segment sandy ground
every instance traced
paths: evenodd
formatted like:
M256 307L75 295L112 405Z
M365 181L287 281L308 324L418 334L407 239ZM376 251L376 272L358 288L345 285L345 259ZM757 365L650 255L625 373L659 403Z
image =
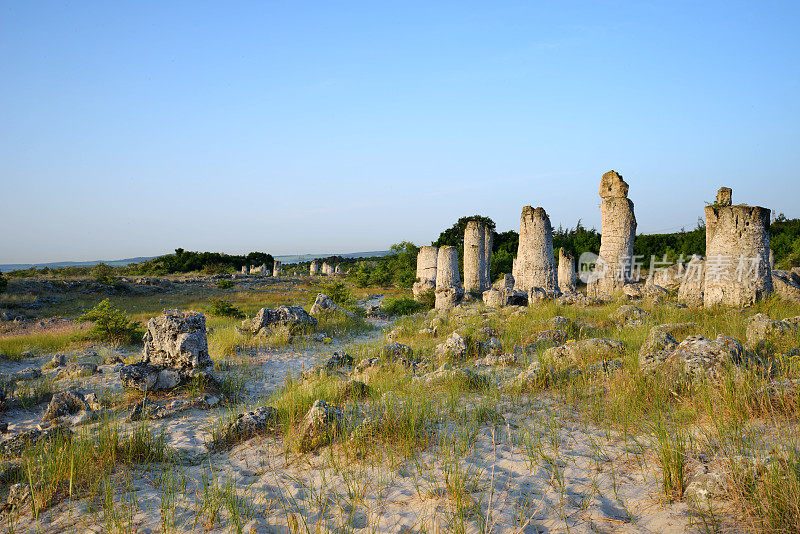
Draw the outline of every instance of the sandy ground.
M30 517L18 517L15 532L109 531L150 532L240 531L247 532L688 532L703 531L702 525L694 524L687 504L664 502L657 472L646 442L623 439L586 422L580 415L546 396L523 398L519 404L497 407L504 422L466 429L442 422L439 441L412 458L379 449L374 456L354 462L335 457L330 447L302 456L286 453L276 437L255 437L226 451L211 454L206 446L214 422L225 416L228 409L190 410L165 419L149 422L151 430L165 434L168 444L180 452L182 461L171 465L153 464L135 469L126 478L120 473L114 497L118 518L112 520L95 500L62 501L31 521ZM304 350L278 349L249 354L251 372L246 383L247 405L256 405L281 386L287 375L315 365L345 343L315 344ZM114 366L101 365L101 373L91 378L57 382L59 391L71 385L112 394L124 393ZM33 427L39 422L45 403L28 410L17 409L2 414L11 433ZM0 373L11 373L45 363L47 357L34 361L0 363ZM377 329L354 341L371 342L382 339L391 323L375 320ZM136 355L120 354L125 359Z

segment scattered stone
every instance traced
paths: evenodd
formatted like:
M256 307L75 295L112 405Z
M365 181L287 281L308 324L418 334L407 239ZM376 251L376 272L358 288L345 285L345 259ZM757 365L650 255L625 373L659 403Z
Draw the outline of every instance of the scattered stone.
M489 378L484 375L476 373L470 369L458 368L452 368L447 364L443 364L440 368L435 371L426 374L420 377L414 378L426 386L430 386L446 380L452 380L462 382L465 387L472 389L482 389L488 387L490 384Z
M775 293L784 300L797 303L800 299L800 276L790 271L774 270L773 268L772 273L773 288Z
M699 472L695 473L684 491L684 498L686 502L697 507L707 508L712 500L725 498L729 491L729 486L726 478L721 474L715 471L709 471L709 467L705 465L700 467Z
M68 389L54 394L46 410L41 419L41 423L51 423L69 415L73 415L83 411L89 411L90 408L82 393L72 389Z
M52 369L64 366L66 362L66 356L63 354L55 354L52 359L43 366L43 369Z
M310 310L309 314L312 316L321 316L327 314L339 314L344 315L349 318L355 318L355 314L342 308L326 295L320 292L317 296L315 301Z
M52 426L46 429L33 429L21 432L10 437L0 442L0 456L8 458L18 457L27 448L40 442L53 440L56 436L62 436L66 439L71 439L72 433L70 430L61 426Z
M288 327L290 331L294 332L307 328L312 328L316 326L318 321L299 306L279 306L274 309L262 308L253 319L243 321L241 328L253 334L258 334L265 330L275 327Z
M602 360L592 364L587 367L587 374L597 374L601 373L612 374L614 372L623 368L623 364L620 360L617 359L613 360Z
M384 346L381 351L383 357L391 361L395 360L398 358L405 357L409 358L413 355L413 351L411 347L397 342L393 342Z
M371 391L368 385L361 381L353 379L349 379L339 384L337 391L337 398L341 400L350 399L352 400L361 399L369 396Z
M725 366L730 364L741 365L746 363L748 355L742 346L735 340L720 333L715 340L710 340L701 335L692 335L683 340L667 357L665 362L676 366L681 369L690 377L697 377L704 376L710 378L718 378Z
M512 353L499 354L491 353L483 358L476 361L476 365L481 366L491 366L510 367L515 365L517 361L516 355Z
M24 381L29 381L34 380L42 376L41 369L37 368L26 368L11 375L10 380L15 382Z
M478 346L479 346L480 353L485 354L496 356L501 355L503 351L503 347L502 343L499 339L492 337L487 341L479 342Z
M298 431L299 440L298 445L299 452L309 452L328 444L338 436L344 424L344 418L342 412L336 407L322 400L316 400L301 422Z
M261 435L276 432L279 427L278 413L275 408L267 406L263 406L250 411L239 414L234 421L230 422L223 430L218 438L213 443L213 448L219 448L220 446L227 445L246 440L256 435Z
M138 362L133 364L123 366L120 370L120 379L124 387L133 389L137 389L143 392L161 390L170 390L184 383L188 382L191 377L189 373L173 368L156 366L142 362ZM207 378L211 375L205 375Z
M612 313L609 318L616 323L622 326L631 326L644 324L649 317L649 314L640 308L632 305L623 305Z
M800 342L798 334L800 330L800 316L788 318L781 321L774 320L764 313L758 313L748 319L746 331L747 349L761 353L772 354L777 351L785 351L796 347Z
M96 364L88 362L79 362L75 363L74 362L68 364L58 372L57 379L90 377L98 373L98 367Z
M149 320L147 324L147 330L144 336L144 348L142 362L157 366L170 367L186 371L193 370L202 370L214 365L209 356L207 342L205 317L202 313L174 309Z
M591 338L580 341L571 342L555 347L550 348L545 351L544 356L554 360L559 360L572 363L579 363L584 360L589 356L593 358L600 357L604 359L612 359L610 357L623 355L624 351L624 344L616 340L605 338Z
M344 352L335 351L327 361L324 367L326 371L334 371L346 367L352 367L354 363L354 359L348 354Z
M682 263L677 263L666 268L657 269L650 275L646 281L645 286L659 286L668 292L677 290L680 286L685 272L685 268Z
M467 348L465 340L456 332L455 332L441 344L437 345L435 352L437 356L455 360L460 360L465 358L467 353Z
M630 299L635 300L641 299L643 295L643 292L641 288L638 284L625 284L622 288L622 293Z

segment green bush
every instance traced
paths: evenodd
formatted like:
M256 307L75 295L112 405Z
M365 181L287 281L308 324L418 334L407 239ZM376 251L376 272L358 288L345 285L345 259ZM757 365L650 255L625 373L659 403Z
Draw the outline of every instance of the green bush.
M390 299L384 299L382 306L383 311L389 315L407 315L418 312L423 308L422 304L408 297L402 297L404 298Z
M8 281L3 275L4 274L0 273L0 293L4 291L5 291L6 287L7 287Z
M130 320L125 312L112 306L108 299L104 299L93 308L81 316L80 320L94 322L94 328L88 333L89 338L110 342L135 343L141 339L143 333L140 322Z
M232 317L237 318L244 318L245 316L244 312L237 307L226 301L218 299L214 299L211 304L209 311L211 315Z
M343 306L350 304L354 299L344 282L334 282L323 287L323 292L338 305Z
M115 272L114 268L104 263L99 263L92 268L91 271L92 278L97 282L107 285L114 285L116 281L115 277L113 276Z
M233 287L235 283L231 280L219 280L216 285L218 289L228 289Z

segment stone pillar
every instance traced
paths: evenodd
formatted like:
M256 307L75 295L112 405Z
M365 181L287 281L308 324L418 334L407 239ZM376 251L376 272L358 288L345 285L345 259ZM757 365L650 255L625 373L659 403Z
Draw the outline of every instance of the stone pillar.
M334 274L338 274L336 275L342 274L342 269L340 264L337 264L335 267Z
M245 265L243 265L241 269L241 274L246 275L250 274L249 273L248 267Z
M310 273L311 275L315 275L319 273L319 265L317 260L316 259L311 261L310 266Z
M322 270L322 274L327 276L328 275L332 274L332 268L326 263L328 262L323 262L321 272Z
M736 307L748 306L765 297L773 292L772 274L769 261L769 234L770 210L760 206L732 205L731 192L730 188L721 188L718 193L716 204L705 208L706 224L706 255L703 302L706 307L718 304Z
M493 236L494 232L487 224L485 227L486 236L485 234L485 256L484 260L485 270L485 276L484 276L486 283L485 289L489 289L492 285L491 268L491 261L493 246Z
M627 198L629 186L619 174L612 170L602 176L599 193L603 199L601 203L601 221L602 227L600 251L597 266L587 287L587 294L592 297L610 296L621 292L623 285L632 281L633 246L637 224L634 213L634 204Z
M486 232L486 225L478 221L472 220L467 223L464 236L464 289L466 293L472 291L481 292L486 289L486 283L485 254L486 244L485 240Z
M573 255L561 247L559 250L558 273L558 285L560 290L564 293L574 293L576 290L576 281L575 260Z
M269 276L270 273L269 272L266 268L266 264L262 264L260 268L261 274L263 276Z
M513 258L512 259L512 276L515 280L518 276L517 259L516 257L515 257Z
M453 246L443 246L438 249L435 297L435 307L438 309L450 309L460 303L464 295L464 291L461 285L458 266L458 259L457 248Z
M438 248L433 246L424 246L420 248L417 259L416 280L412 289L415 300L422 301L426 294L432 293L435 289L436 285Z
M552 229L549 218L543 208L526 206L522 208L516 269L517 273L514 273L515 289L528 292L532 287L537 287L549 292L558 292L558 282L552 242Z
M678 292L678 301L684 304L694 307L699 307L703 305L704 297L704 293L705 261L701 256L693 255L688 263L682 276Z
M281 274L282 268L282 262L278 260L274 260L273 271L273 276L278 276Z

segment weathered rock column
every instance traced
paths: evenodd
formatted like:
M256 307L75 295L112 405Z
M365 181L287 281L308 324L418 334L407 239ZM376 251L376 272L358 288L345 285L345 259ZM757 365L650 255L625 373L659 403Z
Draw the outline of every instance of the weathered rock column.
M270 273L271 272L266 269L266 264L262 264L260 268L260 272L262 276L269 276Z
M250 274L249 273L248 267L245 264L241 269L241 274L246 275Z
M412 288L414 299L419 301L424 299L426 295L434 292L436 287L438 248L433 246L422 246L419 251L417 261L416 280Z
M576 276L574 256L562 247L559 250L558 273L558 285L560 290L564 293L574 293L576 290Z
M273 276L278 276L283 273L282 272L282 262L278 260L274 260L273 272Z
M627 198L629 186L619 174L612 170L602 176L599 194L603 199L601 203L601 218L602 230L598 266L594 271L595 279L591 280L587 287L587 294L592 297L611 295L621 292L623 286L632 280L633 268L633 246L637 224L634 213L634 203Z
M439 248L437 258L436 288L435 291L435 307L438 309L447 309L452 308L462 301L464 294L464 290L461 285L458 266L458 259L457 248L452 246L444 246Z
M537 287L549 292L558 292L558 281L553 249L552 234L552 229L549 218L543 208L537 207L525 206L522 210L516 266L516 273L514 273L515 289L528 292L531 288Z
M319 265L317 260L316 259L311 261L310 266L310 273L311 275L315 275L319 273Z
M492 286L491 269L491 261L493 246L493 231L490 226L486 225L485 228L485 250L484 259L485 273L484 277L486 284L484 289L488 289Z
M756 206L732 205L732 194L730 188L721 188L718 193L716 205L705 207L706 225L706 257L703 301L705 306L720 304L737 307L748 306L774 292L769 257L770 245L768 235L771 209Z
M326 263L328 262L323 262L321 270L323 275L324 275L328 276L333 274L333 267L328 264Z
M485 254L486 244L485 240L486 232L486 225L478 221L472 220L467 223L464 236L464 291L469 292L475 291L480 292L486 289L486 283Z
M701 256L693 255L688 263L682 276L678 292L678 301L689 306L698 307L703 305L704 297L704 293L705 261Z
M342 274L342 269L340 264L335 265L334 274L338 274L336 275Z

